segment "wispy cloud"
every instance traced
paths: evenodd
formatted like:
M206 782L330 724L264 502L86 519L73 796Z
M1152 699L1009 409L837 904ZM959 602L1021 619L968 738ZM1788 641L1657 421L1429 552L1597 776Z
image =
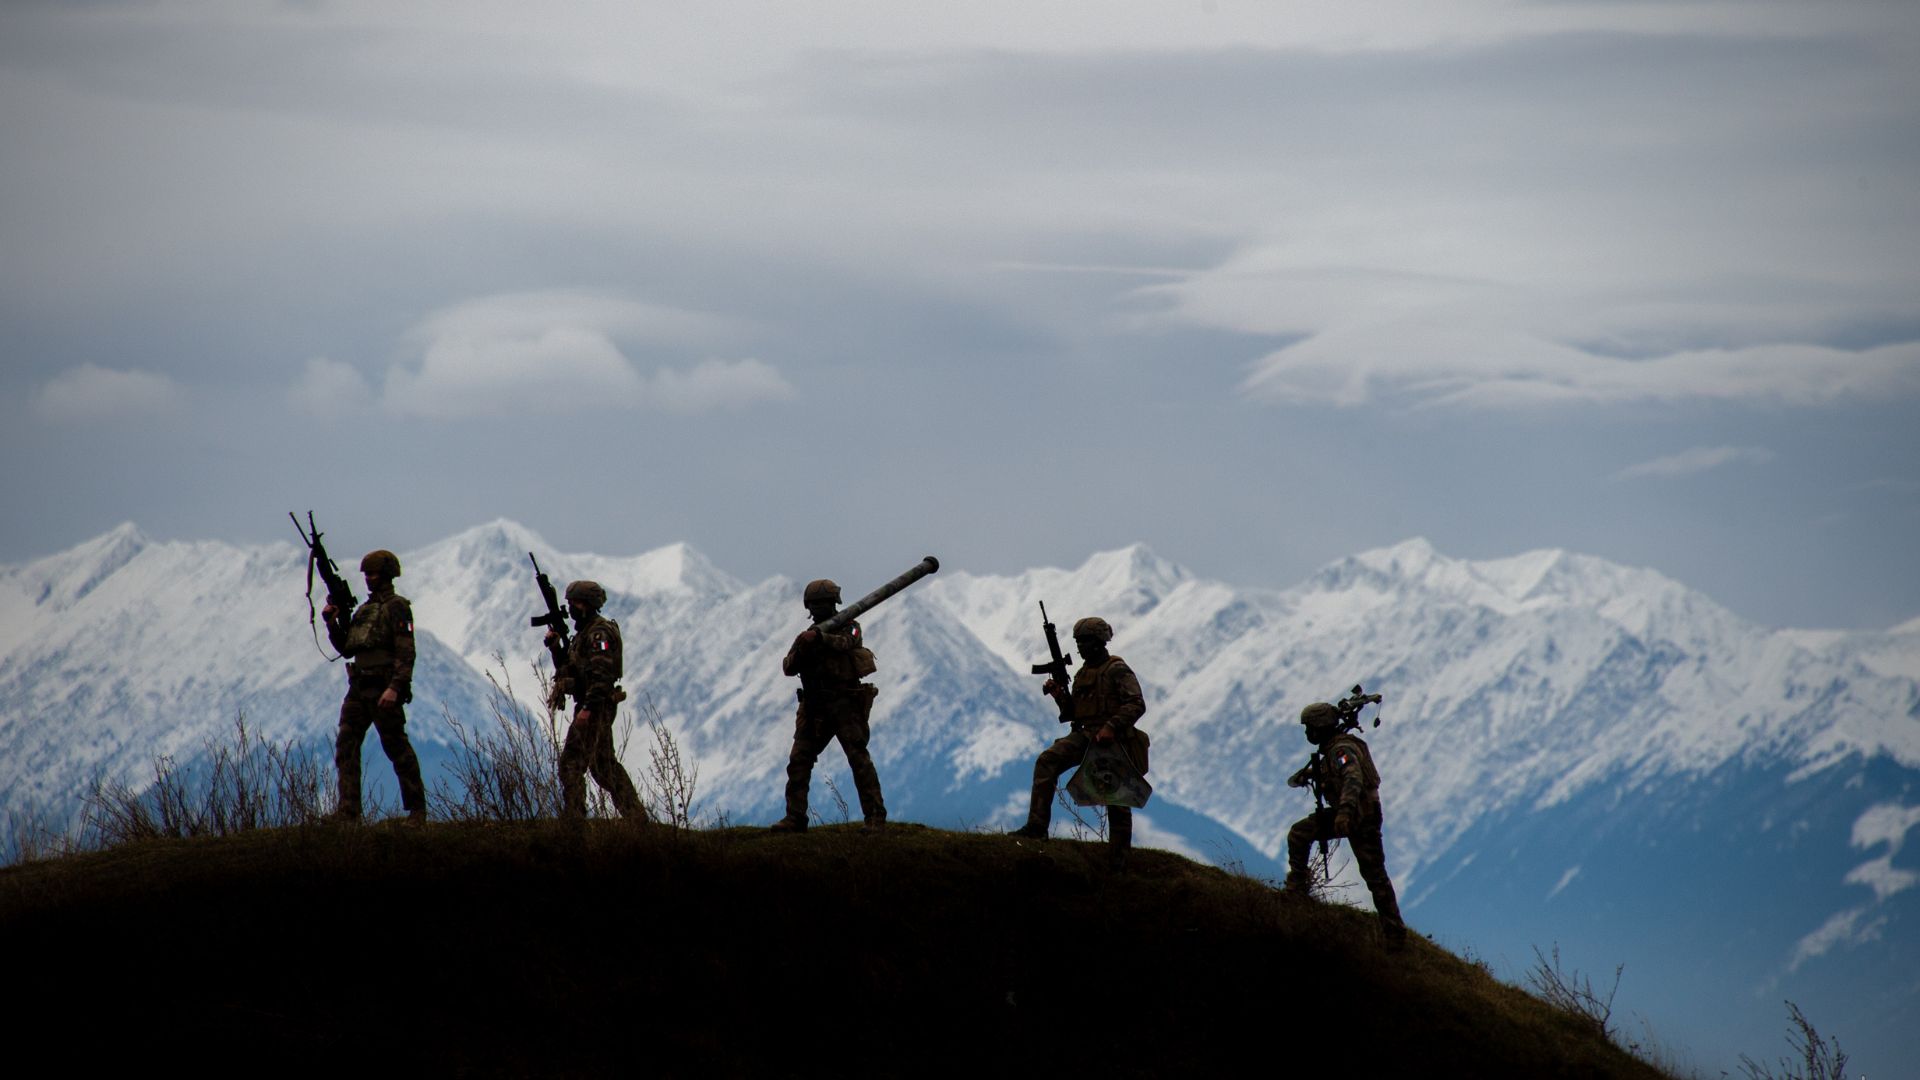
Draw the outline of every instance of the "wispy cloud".
M1735 463L1764 464L1773 460L1776 456L1772 451L1759 447L1722 446L1718 447L1696 447L1629 466L1614 473L1611 478L1616 481L1648 477L1675 477L1698 473Z
M1920 805L1910 806L1887 801L1868 808L1855 820L1850 837L1851 847L1866 849L1885 844L1888 850L1880 857L1854 867L1845 877L1846 883L1867 886L1875 892L1872 902L1837 912L1797 943L1788 964L1789 971L1840 946L1856 946L1878 939L1888 920L1886 916L1873 917L1874 911L1898 893L1920 883L1920 874L1894 867L1891 860L1901 851L1906 835L1920 824Z
M1872 905L1848 909L1834 914L1817 929L1804 937L1797 943L1788 965L1788 971L1797 970L1803 963L1824 955L1839 946L1857 946L1878 939L1887 921L1885 917L1868 919Z
M381 403L400 414L445 418L529 411L553 414L641 408L696 412L791 398L795 390L772 365L757 359L703 359L685 368L663 365L645 372L629 358L618 342L667 343L680 347L721 334L724 324L710 316L596 293L555 291L483 297L433 314L420 321L407 336L423 350L417 362L397 364L388 371Z
M334 415L364 408L372 398L372 390L364 376L354 366L322 357L315 357L308 361L300 377L288 391L288 400L296 410L315 416Z
M140 370L117 370L84 364L60 373L40 388L33 398L33 407L39 414L53 420L75 422L127 416L160 414L175 410L184 403L184 395L176 383L166 375Z

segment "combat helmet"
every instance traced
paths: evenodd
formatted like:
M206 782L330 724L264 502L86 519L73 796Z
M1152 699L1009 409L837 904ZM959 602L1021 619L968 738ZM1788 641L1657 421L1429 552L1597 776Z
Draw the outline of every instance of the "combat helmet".
M603 587L596 582L589 580L578 580L569 584L565 591L565 598L568 603L597 611L605 606L607 595Z
M1114 635L1110 626L1102 617L1086 617L1077 621L1072 627L1072 637L1077 641L1083 639L1092 639L1103 643L1110 642Z
M803 592L803 603L810 608L821 603L829 603L838 604L841 600L841 590L837 583L829 579L816 579L806 585Z
M401 566L397 556L391 551L384 549L376 549L363 556L360 566L361 572L379 574L389 579L396 578L401 575Z
M1300 722L1310 729L1328 728L1337 725L1341 719L1340 710L1334 705L1324 702L1315 702L1305 707L1300 714Z

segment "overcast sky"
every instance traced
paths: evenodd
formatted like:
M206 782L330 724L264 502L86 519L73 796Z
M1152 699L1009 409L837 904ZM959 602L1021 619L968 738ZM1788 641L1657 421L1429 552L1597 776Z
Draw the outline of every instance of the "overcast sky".
M1139 540L1198 573L1243 585L1290 585L1327 560L1418 535L1468 558L1560 546L1662 571L1769 625L1887 627L1920 612L1920 5L1889 2L1384 2L568 4L320 3L155 2L0 6L0 562L44 556L130 519L159 539L292 540L285 511L314 509L340 551L414 546L502 515L529 524L560 548L626 555L684 539L739 577L832 575L861 591L933 552L953 568L1005 573Z

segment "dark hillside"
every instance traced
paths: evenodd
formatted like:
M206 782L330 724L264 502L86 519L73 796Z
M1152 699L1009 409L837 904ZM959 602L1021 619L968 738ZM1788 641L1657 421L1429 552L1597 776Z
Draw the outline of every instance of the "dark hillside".
M266 830L213 841L156 841L0 871L0 920L11 984L28 999L10 1010L14 1054L33 1044L71 1050L76 1064L114 1058L214 1074L291 1072L670 1075L945 1074L979 1066L1015 1075L1052 1071L1158 1076L1244 1073L1248 1058L1278 1074L1335 1065L1348 1075L1421 1076L1444 1064L1476 1076L1658 1076L1582 1024L1421 940L1399 955L1383 952L1370 914L1280 900L1269 887L1158 851L1137 851L1132 874L1110 877L1098 848L1059 839L1045 845L903 825L874 837L836 826L793 838L744 829L687 834L601 822L580 833L555 824Z

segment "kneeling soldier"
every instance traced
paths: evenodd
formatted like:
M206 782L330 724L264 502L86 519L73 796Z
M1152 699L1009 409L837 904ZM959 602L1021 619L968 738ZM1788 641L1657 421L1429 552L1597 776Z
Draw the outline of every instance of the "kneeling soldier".
M1028 822L1013 835L1046 839L1059 775L1081 764L1091 742L1107 743L1120 739L1137 767L1142 763L1134 727L1146 708L1140 684L1126 661L1106 651L1114 634L1105 619L1090 616L1075 623L1072 634L1083 661L1073 678L1071 689L1072 730L1042 753L1034 766ZM1124 870L1132 836L1132 812L1130 807L1110 804L1107 809L1110 863L1117 870ZM1059 699L1065 689L1049 678L1042 691Z

